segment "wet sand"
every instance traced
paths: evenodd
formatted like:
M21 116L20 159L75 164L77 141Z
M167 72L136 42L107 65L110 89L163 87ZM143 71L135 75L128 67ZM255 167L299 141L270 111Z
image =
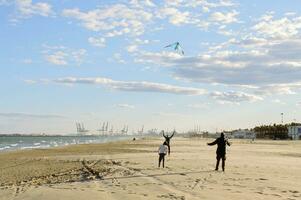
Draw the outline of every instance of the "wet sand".
M171 140L171 155L166 157L166 168L157 168L158 155L156 151L159 145L163 140L158 138L151 138L102 144L93 144L77 145L52 149L39 149L0 153L0 200L19 200L41 199L46 200L73 199L123 199L182 199L261 199L301 199L301 141L265 141L231 140L232 146L228 148L226 167L226 172L214 171L215 163L215 147L210 147L205 144L212 140L193 138L194 139L176 137Z

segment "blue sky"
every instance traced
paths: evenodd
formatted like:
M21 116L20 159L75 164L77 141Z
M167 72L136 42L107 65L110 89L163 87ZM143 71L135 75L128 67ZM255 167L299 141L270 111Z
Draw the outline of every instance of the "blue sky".
M280 1L240 0L193 0L137 1L55 0L51 1L41 0L0 0L0 89L1 93L0 106L0 133L73 133L75 129L75 122L84 122L88 129L95 130L100 127L100 123L108 121L116 128L120 129L127 123L134 132L143 125L148 129L153 128L186 131L197 125L203 130L215 131L252 127L262 124L280 123L281 119L280 113L284 113L284 122L300 121L301 54L301 9L299 0ZM184 51L185 55L164 46L179 41Z

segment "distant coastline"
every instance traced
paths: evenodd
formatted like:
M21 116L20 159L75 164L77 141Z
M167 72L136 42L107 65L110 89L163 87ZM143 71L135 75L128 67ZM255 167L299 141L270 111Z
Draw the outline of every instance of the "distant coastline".
M67 134L54 134L56 135L50 134L22 134L16 133L14 134L0 134L0 137L17 137L15 136L20 137L18 136L23 137L68 137L72 136L72 137L76 136L80 137L97 136L99 135L83 135L71 134L65 135Z
M0 137L1 138L0 143L0 152L7 151L17 150L30 149L41 149L72 145L79 144L105 143L115 141L131 138L133 136L112 136L90 135L84 135L86 136L80 135L33 135L11 134L1 134Z

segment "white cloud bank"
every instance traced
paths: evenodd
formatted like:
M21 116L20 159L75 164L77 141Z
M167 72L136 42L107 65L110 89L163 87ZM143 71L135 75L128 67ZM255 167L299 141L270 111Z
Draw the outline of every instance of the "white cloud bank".
M207 92L203 89L187 87L173 86L173 85L158 83L144 81L140 82L134 81L118 81L107 78L100 77L96 78L83 78L68 77L64 78L60 78L51 81L56 83L77 84L93 84L102 85L112 89L123 91L144 92L152 92L167 93L174 94L195 95L202 95L206 93Z
M238 22L238 12L234 10L230 11L216 12L209 14L211 9L222 8L227 8L235 6L231 1L220 0L216 2L204 0L200 1L183 0L179 1L172 1L154 2L149 0L147 1L139 1L133 0L129 2L117 3L104 6L95 9L85 10L77 8L69 8L62 11L63 16L77 21L83 27L88 30L96 32L101 32L106 37L114 37L124 35L138 36L143 34L147 29L153 29L152 24L163 24L166 19L169 24L179 26L189 24L202 29L208 29L208 26L234 23Z
M101 77L87 78L65 77L63 78L59 78L50 80L48 79L42 79L38 82L65 84L69 85L78 84L85 84L100 85L110 89L121 91L134 92L146 92L161 93L181 95L196 96L203 96L205 95L210 97L219 101L235 103L239 104L241 102L250 102L259 101L263 98L254 94L250 94L243 92L238 91L222 92L217 91L209 92L202 88L186 87L179 86L167 84L143 81L137 82L139 81L119 81L108 78ZM37 81L34 82L37 83Z
M0 113L0 117L6 118L23 119L58 119L65 118L65 116L58 115L46 114L38 114L22 113Z

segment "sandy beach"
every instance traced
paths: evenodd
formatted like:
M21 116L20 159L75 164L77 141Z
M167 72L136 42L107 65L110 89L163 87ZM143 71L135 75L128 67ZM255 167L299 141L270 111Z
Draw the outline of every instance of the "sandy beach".
M125 141L102 144L94 144L76 145L51 149L38 149L0 153L0 200L35 200L102 199L120 199L124 200L143 199L256 199L283 199L294 200L301 199L301 141L278 141L258 140L254 142L247 140L231 140L232 146L227 149L226 172L214 171L215 163L215 153L216 147L210 147L205 144L213 140L194 138L183 138L177 137L172 139L171 146L171 155L166 157L166 165L165 169L157 167L158 156L157 149L163 138L146 138L133 141Z

